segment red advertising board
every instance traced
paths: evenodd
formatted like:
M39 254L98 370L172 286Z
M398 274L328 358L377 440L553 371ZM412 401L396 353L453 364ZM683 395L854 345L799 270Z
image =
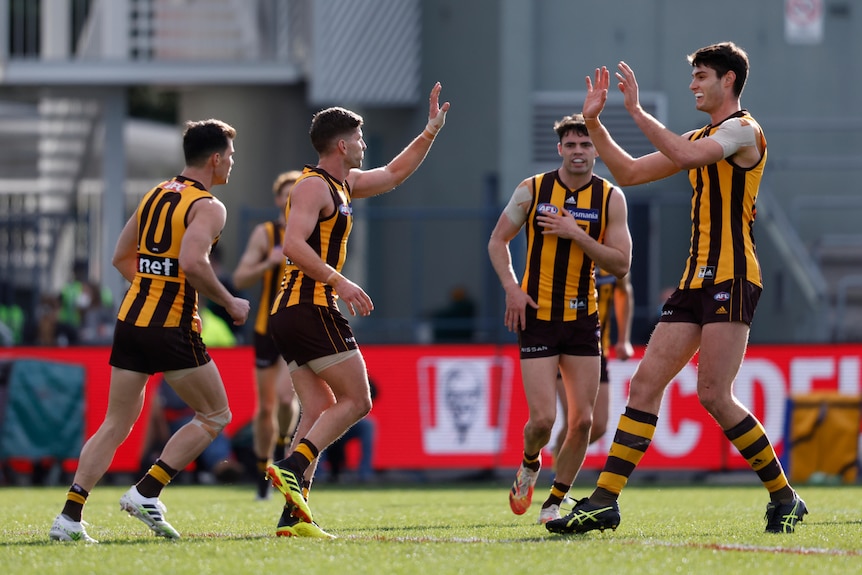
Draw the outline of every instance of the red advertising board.
M523 426L528 416L520 377L517 348L512 345L368 345L361 347L378 394L371 414L377 425L374 465L376 469L478 469L516 466L521 456ZM847 395L861 395L862 345L796 345L764 346L752 345L735 382L735 395L759 417L780 454L783 448L785 403L789 395L818 390L835 390ZM747 468L745 463L696 399L697 373L695 361L682 370L667 389L654 440L639 468L659 470L686 469L710 471ZM108 348L11 348L0 351L0 359L29 358L80 364L86 368L85 432L88 437L100 424L107 406L110 370ZM231 433L249 421L254 410L253 359L250 347L210 350L225 380L234 417L226 432ZM610 362L610 427L604 438L588 449L586 468L601 468L620 414L624 409L628 382L638 363L636 359ZM137 471L147 419L144 415L112 463L111 471Z

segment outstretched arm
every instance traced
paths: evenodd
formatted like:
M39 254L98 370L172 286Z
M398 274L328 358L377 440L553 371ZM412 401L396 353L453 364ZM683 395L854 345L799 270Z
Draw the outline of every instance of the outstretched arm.
M432 88L429 99L429 111L428 122L422 133L414 138L412 142L386 165L366 171L358 169L351 170L347 178L351 188L351 197L358 198L374 196L390 191L407 179L421 164L431 147L437 135L444 124L446 115L450 107L449 101L439 105L439 95L442 88L439 82Z
M619 89L623 93L625 106L630 115L644 134L656 148L680 170L685 170L705 166L721 160L724 156L723 150L719 144L711 139L705 138L692 141L687 138L688 134L681 136L669 130L653 116L643 110L639 102L639 90L634 71L624 62L620 62L616 74Z
M609 85L609 70L605 67L595 70L595 82L587 75L586 80L587 93L582 111L589 134L602 160L610 171L618 185L624 186L641 184L665 178L679 171L678 167L661 153L657 152L638 158L634 158L613 140L609 132L602 124L599 117L606 103ZM635 93L627 96L634 99L638 109L636 88Z

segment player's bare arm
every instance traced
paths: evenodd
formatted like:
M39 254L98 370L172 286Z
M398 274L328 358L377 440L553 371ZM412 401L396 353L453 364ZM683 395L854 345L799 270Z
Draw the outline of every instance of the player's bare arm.
M268 242L265 228L262 224L256 226L250 237L246 248L232 276L234 284L238 289L246 289L255 284L263 275L269 269L280 265L284 257L281 246L274 246L271 250L267 249Z
M189 212L189 222L181 244L179 259L179 263L191 285L200 293L225 309L234 321L234 325L242 325L246 321L250 306L247 300L233 296L217 277L212 267L209 256L212 243L220 234L226 220L226 208L219 200L213 198L197 201Z
M112 264L128 282L132 283L137 269L137 212L134 212L126 223L118 239L112 259Z
M331 285L342 301L346 304L351 315L369 315L374 308L371 298L361 287L324 262L307 241L311 235L320 217L331 215L335 208L328 186L321 178L307 178L295 186L291 192L290 213L285 227L283 253L289 260L307 275L316 280Z
M562 210L556 214L539 214L537 220L543 229L542 233L556 235L573 241L600 267L618 277L628 274L630 266L632 241L627 224L627 207L624 195L617 187L611 191L608 209L608 219L603 242L598 242L583 229L568 210Z
M621 186L637 185L665 178L681 170L671 160L658 151L635 159L616 142L601 122L600 115L606 102L609 83L609 72L606 67L596 68L594 81L587 75L586 80L587 93L582 110L590 137L600 157L610 171L616 183Z
M614 312L617 328L617 339L614 345L615 357L619 360L627 360L635 354L631 341L631 334L634 311L634 293L629 274L618 279L614 291Z
M689 134L679 135L669 130L660 122L642 108L639 102L639 90L635 74L631 67L624 62L620 62L616 74L619 89L623 93L625 106L637 125L654 146L680 170L686 170L712 164L722 159L724 155L720 145L708 138L692 141L687 138Z
M351 187L353 198L359 198L374 196L390 191L402 183L420 166L431 147L435 138L445 122L445 118L450 106L449 101L439 105L439 97L442 86L438 81L432 89L429 98L429 111L428 122L423 132L419 135L403 150L385 166L366 171L355 169L351 170L347 180Z
M529 186L529 181L525 180L516 189L509 204L501 215L490 237L488 247L489 256L493 267L497 274L506 295L506 307L504 322L509 331L516 332L526 325L526 306L538 309L538 305L521 287L514 272L509 245L511 241L518 233L526 220L530 197Z

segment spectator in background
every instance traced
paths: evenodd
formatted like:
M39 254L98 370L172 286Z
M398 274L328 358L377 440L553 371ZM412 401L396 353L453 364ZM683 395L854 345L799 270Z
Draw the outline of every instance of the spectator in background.
M76 345L80 343L82 326L85 313L95 305L111 310L113 305L113 296L108 288L99 288L89 282L87 262L78 260L73 267L73 278L62 288L59 298L59 307L57 311L57 330L56 335L59 345Z
M13 345L19 345L23 343L25 325L25 316L22 308L14 302L14 292L7 282L0 282L0 330L6 335L0 336L0 345L12 346Z
M36 311L36 343L41 346L68 346L72 340L77 340L77 332L71 333L68 325L59 323L60 297L55 294L41 294Z
M475 303L469 295L465 287L459 285L452 288L448 304L432 314L434 341L440 343L457 343L470 342L473 338L476 309Z
M115 312L101 295L102 290L93 282L84 282L81 287L81 293L79 297L80 324L78 332L78 342L83 345L108 345L112 342Z

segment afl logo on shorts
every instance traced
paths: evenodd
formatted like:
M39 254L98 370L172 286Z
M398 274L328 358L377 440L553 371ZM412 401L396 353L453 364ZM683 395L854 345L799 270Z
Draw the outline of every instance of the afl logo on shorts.
M339 210L341 214L348 217L352 215L352 208L350 205L346 204L342 204L339 206Z
M731 296L728 292L717 292L713 297L715 301L720 302L724 302L729 300Z
M559 213L559 208L553 204L547 203L542 203L537 206L537 214L548 214L553 215Z

